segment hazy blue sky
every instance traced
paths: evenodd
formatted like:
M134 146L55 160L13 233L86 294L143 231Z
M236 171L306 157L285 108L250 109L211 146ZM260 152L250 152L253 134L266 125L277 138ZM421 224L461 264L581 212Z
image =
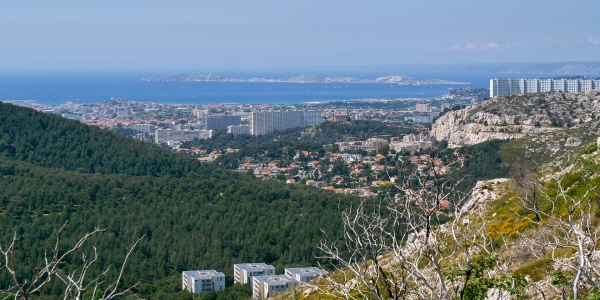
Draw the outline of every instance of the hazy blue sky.
M301 0L297 1L220 0L216 1L96 0L51 1L3 0L0 4L0 69L104 68L137 69L277 69L423 63L535 62L580 61L598 61L600 56L600 0L559 1L555 0L447 1L412 0L408 1Z

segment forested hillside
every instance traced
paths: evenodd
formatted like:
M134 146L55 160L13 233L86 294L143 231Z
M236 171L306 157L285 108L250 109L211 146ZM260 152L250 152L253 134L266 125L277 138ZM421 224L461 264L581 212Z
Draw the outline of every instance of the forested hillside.
M0 244L7 245L15 231L19 237L15 261L25 262L16 267L25 275L28 264L40 260L47 243L62 224L68 220L61 244L68 245L96 226L108 229L86 245L88 251L95 244L98 248L100 259L91 274L112 265L114 278L134 235L145 235L130 261L123 280L126 286L141 280L141 285L134 290L140 297L154 299L175 299L173 294L180 288L180 271L191 269L216 269L231 276L233 263L260 261L274 264L280 273L284 266L314 265L322 229L333 235L338 234L340 214L356 198L338 195L303 186L291 186L272 181L265 181L217 168L148 144L62 118L7 104L0 103L0 225ZM62 282L54 281L42 293L55 296L61 289ZM81 262L75 255L64 268L70 269ZM6 273L1 273L0 290L9 283Z

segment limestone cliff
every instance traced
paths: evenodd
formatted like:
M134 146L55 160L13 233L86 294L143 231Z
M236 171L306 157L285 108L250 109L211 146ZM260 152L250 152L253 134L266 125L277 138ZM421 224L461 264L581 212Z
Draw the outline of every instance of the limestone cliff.
M461 110L451 111L444 114L432 125L432 135L439 140L447 140L449 144L460 145L467 145L480 143L492 139L511 139L555 131L592 121L600 114L600 91L594 91L583 93L548 93L500 96Z

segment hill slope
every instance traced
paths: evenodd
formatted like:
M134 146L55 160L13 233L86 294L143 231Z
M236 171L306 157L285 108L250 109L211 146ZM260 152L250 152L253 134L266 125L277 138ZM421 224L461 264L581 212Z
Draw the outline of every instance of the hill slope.
M283 266L313 265L321 229L336 234L340 212L357 198L342 196L303 186L290 186L271 181L263 181L200 163L172 152L73 121L0 102L0 224L0 243L6 244L16 230L21 239L16 255L17 261L38 260L43 254L45 243L64 222L68 221L63 237L66 244L98 225L108 230L87 246L97 245L101 259L92 273L111 265L118 266L122 261L125 249L134 234L145 234L126 271L125 285L141 281L141 288L134 290L142 297L154 299L168 298L165 286L172 291L177 291L180 271L188 269L217 269L231 276L233 263L260 261L272 263L281 271ZM56 295L61 283L55 282L43 293ZM0 273L0 289L8 282L6 273Z

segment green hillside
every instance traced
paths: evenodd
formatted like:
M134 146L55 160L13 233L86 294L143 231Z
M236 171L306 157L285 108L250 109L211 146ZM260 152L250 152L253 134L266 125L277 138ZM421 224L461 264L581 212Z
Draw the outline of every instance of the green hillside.
M86 247L97 246L101 258L91 274L112 265L118 269L133 235L145 235L128 265L124 279L125 285L142 282L136 292L140 297L154 299L174 299L167 293L179 290L180 271L191 269L215 269L232 276L233 263L260 261L274 264L280 273L284 266L314 265L322 229L334 236L338 231L341 211L358 198L342 196L303 186L284 185L274 181L265 181L217 168L154 146L53 115L44 114L33 110L0 103L0 225L0 243L5 246L16 231L20 238L15 261L34 262L41 258L47 242L64 222L69 221L62 236L64 245L72 244L78 238L98 225L108 230L93 239ZM55 280L42 294L57 295L63 284ZM0 272L0 290L9 283L6 273ZM64 268L71 268L81 260L74 256ZM17 268L26 275L27 262Z

